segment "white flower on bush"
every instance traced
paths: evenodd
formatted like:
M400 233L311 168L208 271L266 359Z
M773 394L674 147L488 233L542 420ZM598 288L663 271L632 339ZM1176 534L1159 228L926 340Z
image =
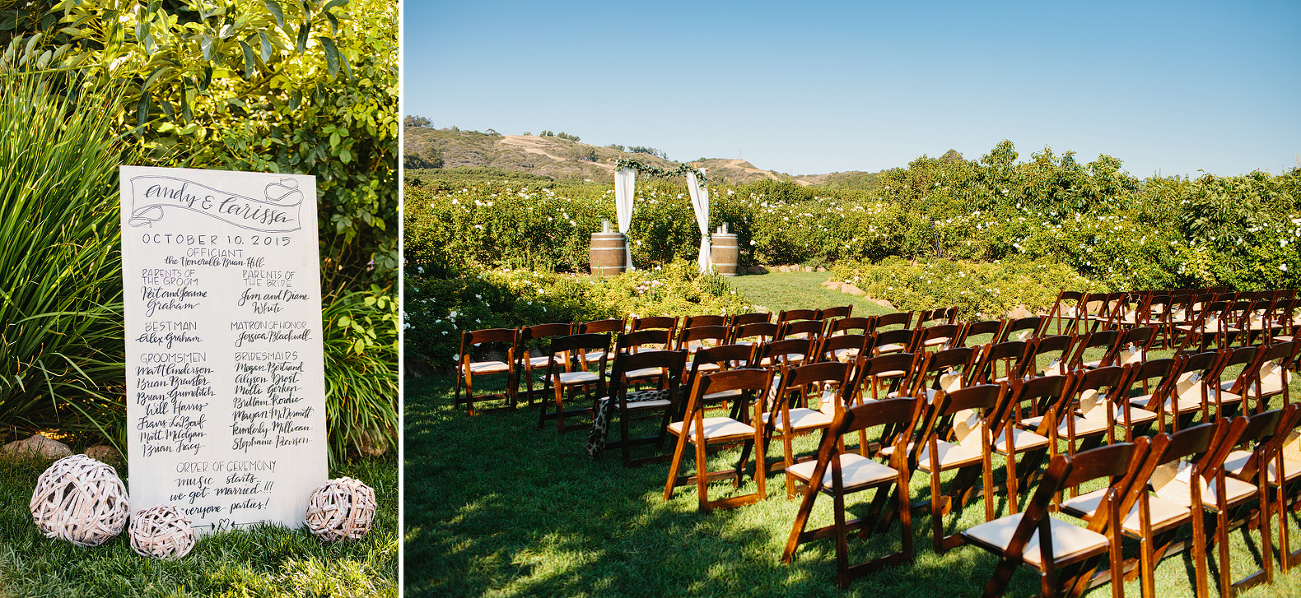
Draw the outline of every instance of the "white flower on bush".
M450 312L449 316L449 320L453 320L454 321L458 314L458 312L454 310Z
M1280 264L1279 269L1284 272L1288 271L1287 270L1287 265L1285 264Z

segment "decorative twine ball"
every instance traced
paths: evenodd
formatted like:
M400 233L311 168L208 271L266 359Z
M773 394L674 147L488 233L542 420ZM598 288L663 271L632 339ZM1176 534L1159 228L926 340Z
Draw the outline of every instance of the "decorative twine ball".
M163 559L172 559L184 557L195 546L195 535L192 528L192 523L175 505L162 504L137 512L131 519L129 531L131 548L138 554Z
M306 514L306 522L311 532L323 541L332 542L344 539L359 539L365 536L372 524L377 505L373 489L362 482L348 477L331 480L314 491L311 496Z
M39 478L29 505L35 523L48 538L60 538L81 546L97 546L120 533L126 524L129 513L129 503L126 489L113 467L80 453L55 461Z

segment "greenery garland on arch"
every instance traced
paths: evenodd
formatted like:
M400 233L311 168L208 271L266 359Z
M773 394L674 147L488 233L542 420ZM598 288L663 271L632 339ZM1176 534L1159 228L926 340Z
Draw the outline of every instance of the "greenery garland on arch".
M662 169L642 162L634 159L622 158L617 161L616 166L616 171L625 168L631 168L644 175L658 177L685 176L689 173L694 172L698 180L702 186L707 185L707 179L704 171L693 168L685 164L680 164L672 169Z

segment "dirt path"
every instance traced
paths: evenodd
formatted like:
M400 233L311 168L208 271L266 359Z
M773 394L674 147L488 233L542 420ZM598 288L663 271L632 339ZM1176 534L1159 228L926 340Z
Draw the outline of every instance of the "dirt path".
M566 158L547 152L548 144L540 138L534 136L512 135L504 135L499 142L502 144L521 148L527 153L541 155L555 161L560 162L573 161ZM591 162L586 164L591 164L610 172L614 172L614 166L597 162Z

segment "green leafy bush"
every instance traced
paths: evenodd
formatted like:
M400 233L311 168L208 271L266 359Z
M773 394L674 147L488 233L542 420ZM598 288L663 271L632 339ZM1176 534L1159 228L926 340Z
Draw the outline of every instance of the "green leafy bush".
M891 258L876 264L854 262L838 264L831 270L837 279L852 283L874 298L887 300L899 310L910 311L956 306L960 319L969 320L997 318L1018 306L1024 306L1032 311L1046 310L1051 307L1060 290L1102 291L1106 288L1097 282L1080 276L1068 266L1048 260L1030 261L1017 259L991 262L978 262L951 260L935 260L912 262L898 258Z
M1192 181L1155 177L1141 182L1123 171L1119 160L1106 155L1082 165L1071 151L1059 156L1047 148L1021 163L1011 142L1002 142L976 162L951 154L935 159L924 156L904 167L879 174L881 186L872 192L764 181L736 187L711 186L711 230L725 222L738 237L741 264L814 264L887 259L1028 260L1066 264L1081 276L1117 290L1223 285L1246 291L1301 285L1301 252L1293 251L1301 238L1301 168L1276 176L1258 172L1239 177L1205 176ZM603 219L614 219L612 185L573 185L539 180L527 181L497 173L443 175L423 170L421 187L408 186L407 258L432 273L464 267L506 267L575 272L587 271L589 236ZM695 258L700 236L681 181L639 181L630 239L636 265L654 265Z
M397 101L398 97L397 2L393 0L305 0L300 2L181 0L174 2L123 3L115 0L37 0L0 17L0 36L5 54L0 69L10 78L22 70L75 73L78 77L46 91L71 98L66 111L86 112L105 122L118 145L108 154L114 167L127 147L126 163L151 165L311 174L316 177L322 281L327 329L337 342L326 342L327 377L333 387L326 409L343 419L331 422L331 439L348 442L378 429L373 421L396 422L396 353L386 339L397 338L397 317L370 316L363 328L332 329L340 313L354 313L358 291L381 306L394 304L398 263ZM116 238L116 168L103 180L92 174L84 181L113 202L112 225L91 231L68 226L69 244L96 245L96 235ZM78 309L90 310L102 294L121 296L120 266L111 258L113 273L103 291L93 284L73 286ZM86 339L84 343L121 369L122 350L119 314L116 337ZM79 343L55 330L46 337L48 355ZM26 170L4 178L12 186L32 185L41 171ZM103 397L118 406L109 416L120 413L120 390ZM100 387L122 377L109 366ZM121 305L109 302L101 312L111 313ZM349 410L366 404L365 418ZM41 418L57 416L57 402ZM63 264L58 260L32 260L34 264ZM6 125L27 126L23 120L6 120ZM98 270L92 269L90 281L100 282ZM358 345L356 333L372 340ZM332 456L347 448L336 444Z
M460 331L537 324L549 322L576 322L614 317L671 315L678 316L745 312L751 308L742 298L729 291L720 277L700 274L694 261L675 261L664 266L627 272L617 277L599 278L520 270L487 270L452 279L427 277L418 273L406 276L403 314L407 355L422 355L436 366L448 366L457 355Z
M327 419L331 464L343 463L350 451L376 456L397 445L398 418L394 407L398 402L398 385L392 369L399 356L398 321L398 305L386 291L374 285L369 291L348 293L337 297L323 308L325 354Z
M121 302L122 294L117 174L122 151L105 108L118 98L96 90L70 95L58 92L67 81L43 75L0 77L0 235L4 240L0 247L0 324L0 424L8 431L29 432L53 427L68 431L97 431L113 438L114 421L120 421L125 375Z

